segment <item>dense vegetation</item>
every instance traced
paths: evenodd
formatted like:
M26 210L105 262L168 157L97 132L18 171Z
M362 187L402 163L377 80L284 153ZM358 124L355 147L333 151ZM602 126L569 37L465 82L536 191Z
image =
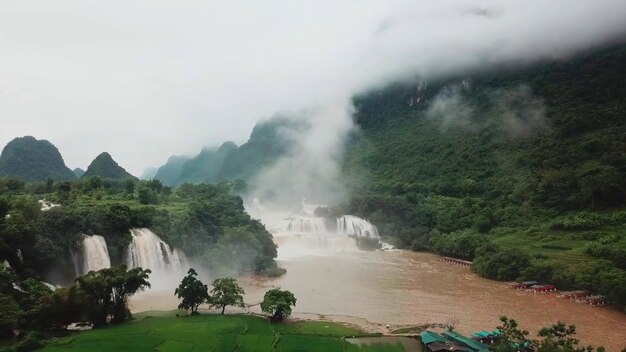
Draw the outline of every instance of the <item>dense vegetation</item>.
M626 244L626 212L622 211L626 197L626 89L623 83L626 72L626 46L618 46L578 56L573 59L479 72L461 77L444 78L412 84L398 84L355 98L356 120L362 129L350 140L344 166L350 184L354 186L352 198L342 211L368 218L401 247L417 250L430 250L475 261L475 270L483 276L503 280L526 278L555 283L561 288L586 288L606 295L619 304L626 304L626 273L624 267Z
M52 144L46 140L38 140L31 136L27 136L14 139L5 146L0 157L0 177L5 176L15 176L27 181L44 181L49 178L56 180L71 180L76 178L73 172L66 166L62 157L57 148Z
M596 349L592 346L580 346L580 341L575 337L576 333L576 326L572 325L568 325L559 321L549 327L542 328L537 334L541 339L531 339L529 331L520 328L516 320L503 316L500 319L502 323L497 329L500 333L496 342L492 347L493 351L500 352L535 351L540 352L592 352L594 351L603 352L607 350L601 346Z
M105 178L113 180L121 180L129 178L136 178L130 174L116 162L115 162L110 154L106 152L103 152L96 157L90 164L87 169L82 175L81 177L87 178L89 177L96 176Z
M93 177L69 182L26 183L14 178L0 179L0 260L7 260L22 280L31 277L62 281L73 280L74 274L69 253L83 233L104 235L113 265L122 263L124 251L132 239L128 229L139 227L148 227L172 245L183 250L187 255L194 258L216 273L226 272L232 274L244 271L262 272L267 274L280 273L273 259L276 255L276 249L270 235L259 221L251 219L244 210L241 198L232 192L232 184L227 182L216 185L196 185L186 184L174 190L164 186L158 181L115 181ZM37 200L45 199L62 205L42 212Z

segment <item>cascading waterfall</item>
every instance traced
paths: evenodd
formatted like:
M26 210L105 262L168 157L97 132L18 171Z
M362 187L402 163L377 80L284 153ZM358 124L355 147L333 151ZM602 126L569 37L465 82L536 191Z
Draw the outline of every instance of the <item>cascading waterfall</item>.
M342 234L351 235L359 237L376 238L380 238L377 228L372 224L366 220L352 215L345 215L337 219L337 231Z
M323 218L307 216L293 216L285 219L286 224L285 224L284 228L286 232L299 233L327 233L326 228L325 219Z
M76 276L80 276L92 271L96 271L105 268L110 268L111 264L106 241L103 236L95 235L87 235L83 234L76 250L71 252L73 262Z
M355 237L360 237L376 239L380 238L377 228L366 220L350 215L346 215L336 219L337 226L335 231L329 231L326 225L326 219L314 216L310 206L309 209L303 209L304 215L292 215L285 219L281 230L273 234L274 240L278 244L279 258L287 258L313 254L316 255L359 250Z
M131 229L132 241L129 245L125 254L125 262L129 268L141 267L152 271L151 277L161 277L171 274L177 274L184 273L187 269L187 260L183 252L177 249L173 249L158 236L150 230L146 228L139 228L135 229Z

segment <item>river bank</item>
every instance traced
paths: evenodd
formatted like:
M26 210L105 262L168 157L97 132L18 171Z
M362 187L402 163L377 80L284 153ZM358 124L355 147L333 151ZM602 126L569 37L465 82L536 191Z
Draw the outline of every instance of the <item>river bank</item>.
M504 315L517 319L521 326L533 333L560 320L577 326L577 336L583 344L603 345L610 351L619 351L626 346L626 315L610 307L595 308L558 298L553 295L534 295L510 289L506 283L488 280L475 275L467 268L440 262L439 257L433 254L402 251L380 251L372 252L350 251L336 251L327 255L305 256L279 260L279 265L287 269L287 274L279 278L241 277L239 281L246 291L245 300L251 312L261 312L257 304L268 289L278 287L292 291L298 300L293 314L294 318L315 319L325 319L358 325L366 331L385 332L387 324L399 327L428 324L454 324L459 332L466 334L482 330L493 330L499 323L499 316ZM131 299L130 306L133 311L156 309L174 309L178 303L172 292L147 292Z

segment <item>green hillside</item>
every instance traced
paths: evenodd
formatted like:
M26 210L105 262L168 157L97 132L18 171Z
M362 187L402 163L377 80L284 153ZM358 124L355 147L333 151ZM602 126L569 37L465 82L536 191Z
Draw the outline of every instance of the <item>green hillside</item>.
M222 167L219 173L218 179L236 180L237 179L248 180L282 156L286 154L293 143L288 136L290 131L298 131L305 127L302 121L279 116L276 116L269 120L260 122L255 126L248 141L236 149L231 151L225 159Z
M56 180L71 180L76 178L73 172L66 166L62 157L58 150L53 144L46 140L38 140L31 136L27 136L14 139L5 146L0 157L0 176L13 176L18 177L25 181L43 181L49 178Z
M216 183L218 180L218 174L221 169L225 159L229 154L237 149L237 145L232 142L226 142L216 149L204 148L198 155L184 163L178 180L176 182L177 184L181 184L185 182L194 183Z
M130 178L135 179L135 177L129 173L115 162L109 153L103 152L96 157L91 163L85 172L81 177L88 178L88 177L97 176L114 180L118 180Z
M624 209L626 198L626 86L622 83L626 73L626 46L619 46L581 55L569 60L538 63L524 67L511 67L413 84L398 84L355 98L356 120L362 129L351 138L344 164L345 174L354 186L351 198L343 210L369 219L401 247L433 250L441 253L475 260L475 269L484 276L504 280L523 278L551 281L563 287L581 287L604 293L622 304L626 303L626 215Z
M184 165L189 159L188 157L174 155L169 157L166 163L158 169L154 177L155 178L163 182L165 185L170 186L176 185L179 179Z

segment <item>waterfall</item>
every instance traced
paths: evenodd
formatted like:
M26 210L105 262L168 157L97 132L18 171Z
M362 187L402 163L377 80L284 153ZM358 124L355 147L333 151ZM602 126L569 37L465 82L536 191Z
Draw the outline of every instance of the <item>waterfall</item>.
M139 228L135 229L131 229L132 241L129 245L125 255L126 263L129 268L141 267L144 269L150 269L152 272L151 278L154 276L161 276L165 274L175 274L184 273L187 268L187 260L183 252L177 249L173 249L150 230L146 228Z
M349 215L345 215L337 219L337 231L342 234L358 236L359 237L378 238L380 237L377 228L372 224L366 220L355 216Z
M71 252L73 262L76 276L80 276L89 272L111 267L111 264L106 241L103 236L95 235L87 235L83 234L82 238L79 242L77 250Z
M285 220L284 231L294 233L326 233L326 226L324 218L305 216L291 216Z
M284 233L279 233L273 234L273 238L278 247L278 255L279 259L293 258L308 255L326 255L341 252L349 252L358 250L355 240L349 236L331 233Z

